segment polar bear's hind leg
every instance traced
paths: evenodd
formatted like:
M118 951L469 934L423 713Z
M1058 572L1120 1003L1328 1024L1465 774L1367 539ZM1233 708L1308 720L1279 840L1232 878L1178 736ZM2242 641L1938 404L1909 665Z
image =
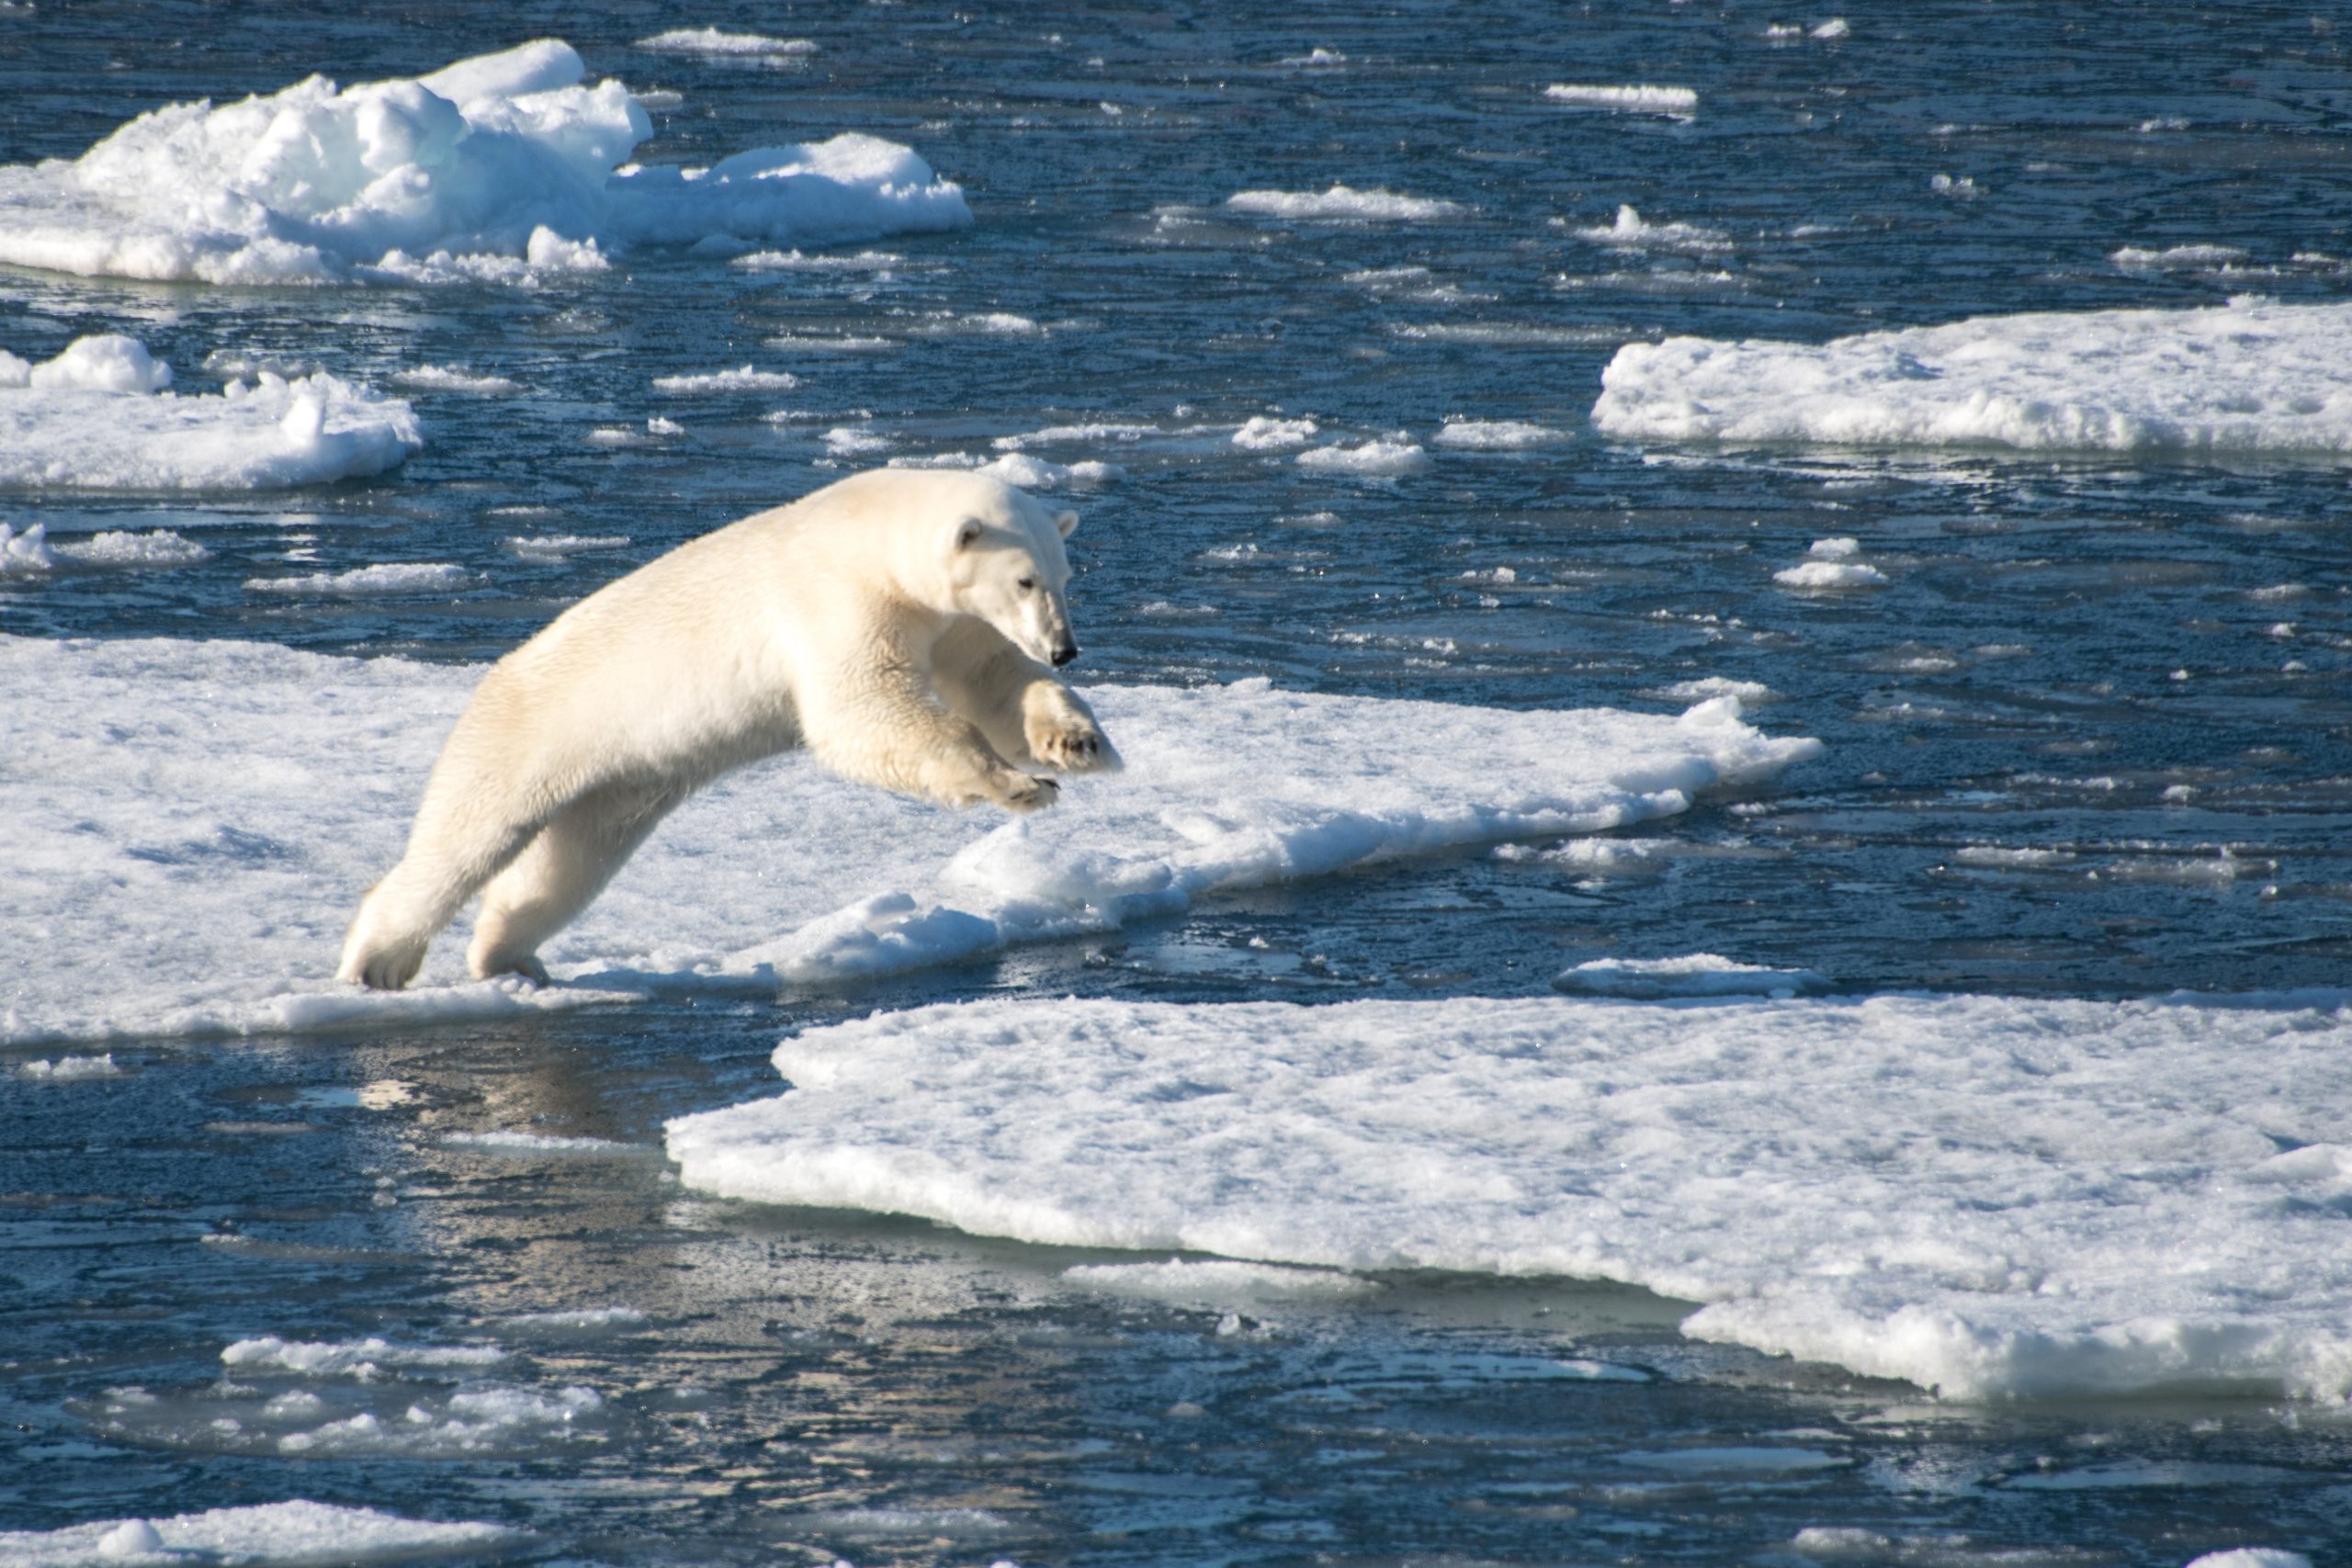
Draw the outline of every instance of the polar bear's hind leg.
M469 972L479 979L513 972L543 984L548 976L536 956L537 947L582 911L686 792L674 786L615 784L593 790L560 811L483 889L481 907L467 957Z

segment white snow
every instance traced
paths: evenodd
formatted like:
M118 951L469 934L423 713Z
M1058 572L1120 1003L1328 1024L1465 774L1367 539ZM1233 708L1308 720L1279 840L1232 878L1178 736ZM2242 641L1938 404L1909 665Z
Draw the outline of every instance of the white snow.
M465 919L434 948L421 987L372 994L328 979L356 897L395 861L431 761L483 668L334 658L231 641L0 639L0 808L10 847L0 874L0 930L33 931L76 963L17 966L0 991L0 1044L340 1029L630 999L649 975L728 985L854 979L1172 912L1216 890L1283 882L1453 846L1557 838L1679 814L1702 789L1758 785L1819 746L1760 734L1720 701L1677 717L1602 710L1524 712L1283 692L1260 680L1194 690L1105 687L1088 692L1128 763L1125 773L1067 779L1055 809L1029 818L931 807L835 779L797 755L722 782L679 810L545 957L569 985L461 984Z
M50 1531L0 1531L0 1558L17 1568L174 1568L200 1562L209 1568L306 1568L447 1560L472 1560L516 1550L531 1540L526 1533L488 1523L443 1523L408 1519L374 1510L297 1500L265 1505L227 1507L158 1518L98 1521Z
M1393 478L1425 468L1430 461L1424 449L1400 432L1386 437L1371 439L1352 447L1337 444L1301 452L1295 461L1301 467L1322 472L1333 472L1370 478Z
M455 591L475 585L479 580L467 570L448 563L384 563L334 573L314 573L281 578L249 579L243 583L248 590L290 595L348 597L366 597Z
M754 390L788 390L800 385L799 378L788 372L758 370L749 364L738 368L708 373L684 374L656 378L651 383L656 390L673 395Z
M1538 423L1521 421L1448 419L1432 437L1437 446L1470 450L1521 450L1554 444L1569 438L1566 433Z
M784 1096L671 1122L667 1143L688 1187L726 1197L915 1214L970 1231L1053 1245L1194 1253L1355 1271L1414 1269L1617 1280L1699 1304L1683 1331L1973 1397L2221 1385L2335 1400L2352 1393L2352 1245L2337 1206L2352 1195L2352 1154L2339 1143L2352 1103L2339 1064L2352 1045L2352 1007L2284 1010L2179 1003L1883 996L1860 1000L1645 1002L1548 998L1190 1006L1108 1000L996 999L874 1017L803 1032L775 1051Z
M1617 110L1662 114L1684 119L1694 114L1700 102L1696 89L1681 86L1641 85L1605 85L1560 84L1547 86L1544 96L1550 102Z
M1758 341L1729 343L1686 337L1622 346L1606 370L1592 420L1607 435L1660 440L1794 442L1860 446L1981 445L2026 449L2341 455L2352 451L2352 304L2298 305L2245 299L2209 309L2054 312L1975 318L1942 326L1877 332L1812 345Z
M1625 998L1760 996L1782 998L1826 987L1826 979L1812 970L1779 968L1738 963L1710 953L1652 960L1604 959L1579 964L1554 976L1554 988L1571 993Z
M1574 231L1578 238L1601 245L1628 249L1658 249L1696 254L1717 254L1733 248L1728 236L1719 231L1680 222L1653 223L1643 219L1636 208L1621 204L1611 225L1577 228Z
M1458 216L1470 209L1459 204L1442 199L1417 197L1382 190L1363 190L1335 183L1327 192L1292 192L1266 189L1244 190L1228 198L1227 206L1234 210L1292 219L1323 220L1419 220Z
M2312 1560L2302 1553L2279 1548L2261 1547L2241 1547L2204 1554L2191 1561L2185 1568L2312 1568Z
M173 373L131 337L104 335L81 338L55 358L37 366L0 351L0 487L114 491L237 491L293 486L375 474L399 465L424 442L410 405L322 372L290 380L266 371L254 382L232 380L218 394L185 395L169 391ZM6 249L5 202L0 202L0 254Z
M752 33L727 32L712 27L673 29L637 40L635 47L648 51L729 56L777 56L804 55L818 52L818 46L810 40L784 39Z
M607 253L641 242L689 243L707 239L813 243L968 225L962 192L904 146L854 133L807 145L753 148L703 169L628 164L653 129L643 107L616 80L587 86L582 57L561 40L541 39L419 77L342 86L315 74L277 93L216 107L209 101L174 105L138 116L76 159L0 167L0 261L92 276L233 284L325 284L388 277L420 282L527 281L609 267Z

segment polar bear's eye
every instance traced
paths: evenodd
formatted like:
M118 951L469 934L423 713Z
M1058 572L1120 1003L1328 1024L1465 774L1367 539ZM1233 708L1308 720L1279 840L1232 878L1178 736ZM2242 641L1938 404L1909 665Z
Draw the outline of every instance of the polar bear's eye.
M1016 586L1023 591L1034 590L1035 586L1035 579L1029 577L1023 577L1017 581Z

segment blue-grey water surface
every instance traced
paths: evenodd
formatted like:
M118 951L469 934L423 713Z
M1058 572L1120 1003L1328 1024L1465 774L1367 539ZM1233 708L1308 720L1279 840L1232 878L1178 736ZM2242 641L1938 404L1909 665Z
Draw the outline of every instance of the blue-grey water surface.
M513 378L519 395L413 392L430 445L385 480L221 500L0 495L0 521L75 532L171 527L214 552L197 567L0 579L0 630L21 636L249 637L334 653L487 660L605 580L696 533L833 479L820 433L867 424L913 457L1093 421L1179 434L1046 443L1041 457L1116 462L1124 477L1080 492L1076 600L1090 680L1188 683L1263 673L1288 687L1489 705L1674 708L1663 687L1710 675L1769 685L1760 722L1827 742L1761 801L1645 829L1675 848L1615 868L1464 856L1219 899L1176 921L830 995L673 998L622 1012L340 1040L115 1044L125 1080L0 1096L7 1259L0 1279L0 1529L303 1497L526 1528L549 1562L1947 1562L2179 1564L2209 1548L2269 1542L2339 1562L2352 1544L2352 1431L2336 1410L2198 1397L1975 1406L1676 1337L1674 1303L1599 1284L1402 1278L1364 1303L1225 1313L1106 1302L1058 1279L1081 1255L963 1237L909 1222L709 1204L683 1194L657 1157L494 1158L442 1145L447 1132L504 1126L657 1145L664 1117L775 1092L765 1053L781 1032L878 1007L1008 993L1225 998L1530 994L1568 963L1702 952L1819 970L1840 987L2087 996L2342 987L2352 953L2352 592L2342 465L1632 447L1600 440L1586 419L1615 346L1672 333L1804 339L1999 311L2352 298L2352 15L2335 6L1913 3L1855 10L1842 39L1809 36L1834 13L1736 4L1333 7L620 5L212 6L46 1L0 11L0 162L68 155L160 103L416 73L540 35L568 38L597 73L679 93L641 159L680 163L855 129L910 143L968 192L973 230L838 248L895 258L853 270L757 272L660 250L537 289L158 288L0 269L0 347L42 358L84 332L129 331L174 365L320 367L374 385L425 363ZM463 1342L515 1315L616 1303L645 1322L510 1337L509 1382L597 1391L598 1410L469 1456L293 1457L248 1451L236 1437L270 1379L223 1380L220 1348L244 1337ZM1451 453L1399 479L1354 479L1234 449L1224 432L1278 411L1354 438L1467 418L1536 421L1570 435L1526 452ZM1462 203L1455 217L1396 223L1294 222L1226 210L1233 192L1341 183ZM398 561L458 563L481 587L359 602L255 594L249 578ZM1618 252L1576 237L1624 205L1729 233L1727 256ZM1822 536L1856 536L1894 581L1871 593L1792 594L1771 579ZM631 39L706 24L819 41L785 63L640 53ZM1702 107L1687 120L1547 104L1550 82L1690 85ZM752 364L800 376L795 390L664 398L652 378ZM2245 251L2235 268L2122 271L2111 252L2201 243ZM428 1368L348 1394L389 1421L459 1382ZM535 558L508 541L542 533L627 537L625 547ZM1645 1381L1562 1378L1566 1354L1645 1369ZM684 430L616 446L588 435L661 416ZM70 962L12 938L7 964ZM954 330L999 311L1037 331Z

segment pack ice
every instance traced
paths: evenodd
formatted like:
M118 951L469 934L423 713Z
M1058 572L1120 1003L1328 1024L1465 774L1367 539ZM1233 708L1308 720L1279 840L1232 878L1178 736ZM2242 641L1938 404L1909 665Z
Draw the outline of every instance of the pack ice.
M787 1039L774 1056L789 1093L669 1122L667 1143L687 1186L730 1198L904 1213L1025 1241L1362 1270L1423 1269L1613 1279L1698 1303L1686 1334L1822 1360L1966 1397L2216 1386L2339 1400L2352 1392L2352 1240L2342 1212L2352 1197L2350 1007L2289 1009L1953 996L1724 1002L1472 998L1319 1006L1006 999L876 1016Z
M326 657L261 645L160 640L73 642L0 637L0 810L10 849L0 876L0 929L17 934L23 958L0 983L0 1043L297 1030L622 999L647 985L839 981L942 962L1176 910L1212 890L1325 874L1375 860L1485 841L1579 834L1680 813L1699 791L1759 784L1819 746L1758 733L1724 699L1673 716L1602 711L1521 712L1283 692L1260 680L1196 690L1100 687L1088 694L1128 761L1123 775L1067 780L1058 807L1032 819L944 810L842 782L793 755L730 777L681 808L582 918L542 954L566 986L460 985L462 938L444 938L417 989L372 995L329 982L344 928L361 892L396 859L428 767L481 669Z
M2340 455L2352 451L2352 304L2297 305L2246 299L2211 309L2051 312L1973 318L1944 325L1864 333L1818 344L1677 337L1621 347L1608 367L1590 417L1603 434L1631 439L1915 446L1969 445L2033 450L2079 449L2184 455L2239 453Z
M568 43L545 39L420 76L344 87L315 74L277 93L217 107L209 101L166 106L133 118L75 160L0 167L0 261L85 275L232 284L324 284L370 278L526 280L551 272L602 269L608 251L639 242L687 243L724 238L809 243L965 226L972 220L960 190L904 145L850 133L820 143L754 148L704 169L626 164L653 130L644 107L616 80L585 85L583 61Z
M171 369L131 337L109 334L80 338L51 360L35 365L0 349L0 488L61 488L117 491L235 491L291 486L376 474L397 466L424 443L410 405L322 372L289 379L269 373L231 381L218 394L175 394Z

